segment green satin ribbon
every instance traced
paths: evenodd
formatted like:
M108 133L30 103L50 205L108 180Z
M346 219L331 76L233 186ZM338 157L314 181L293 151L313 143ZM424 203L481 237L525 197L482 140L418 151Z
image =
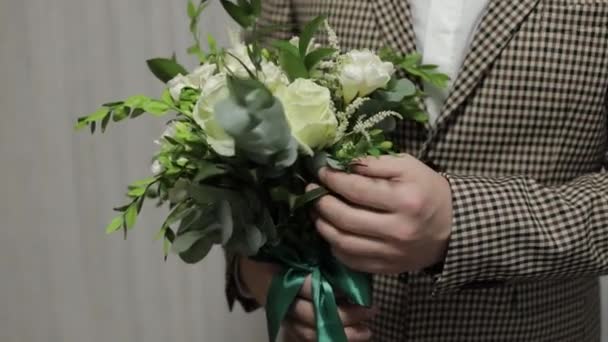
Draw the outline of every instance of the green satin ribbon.
M292 304L296 299L308 275L312 275L312 300L314 305L318 342L348 342L343 326L338 313L338 307L334 290L338 290L343 294L354 304L367 307L371 306L371 279L369 275L350 270L340 263L330 253L325 253L318 261L304 260L285 248L275 247L269 257L276 262L280 262L285 266L284 270L273 278L266 304L266 315L270 342L275 342L282 322L285 318Z

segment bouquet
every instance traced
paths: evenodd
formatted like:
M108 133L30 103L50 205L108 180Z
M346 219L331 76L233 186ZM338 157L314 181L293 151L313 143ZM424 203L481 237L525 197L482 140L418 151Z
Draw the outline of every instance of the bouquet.
M278 28L261 24L259 19L262 9L261 0L220 1L224 9L242 27L241 39L233 38L233 47L219 48L213 37L209 37L207 47L203 48L197 26L208 1L193 2L189 0L187 10L194 43L187 51L198 59L199 66L190 73L173 58L155 58L147 61L149 68L167 86L159 99L138 95L104 105L92 114L78 119L75 127L105 130L110 123L136 118L144 114L167 118L166 130L157 141L158 153L152 158L151 177L134 182L128 188L128 203L115 209L119 214L107 226L107 233L121 231L125 234L134 227L145 200L156 200L158 206L168 205L170 211L156 236L164 241L164 258L172 251L187 263L197 263L206 257L213 246L220 245L229 253L281 264L284 269L273 281L266 305L270 340L275 341L281 323L307 276L312 275L315 311L320 341L347 341L338 313L335 293L340 292L353 304L371 306L371 277L346 268L336 260L315 230L308 213L310 204L329 192L322 187L306 192L306 186L316 180L316 170L324 166L348 172L358 158L395 153L394 144L386 138L400 120L426 121L427 117L418 105L424 95L415 85L414 81L425 81L443 87L448 79L435 66L422 64L420 55L415 54L404 56L387 48L377 53L370 50L341 51L337 34L330 27L326 16L317 17L303 28L300 35L289 40L266 41L267 32ZM317 44L314 37L321 32L326 36L327 45Z

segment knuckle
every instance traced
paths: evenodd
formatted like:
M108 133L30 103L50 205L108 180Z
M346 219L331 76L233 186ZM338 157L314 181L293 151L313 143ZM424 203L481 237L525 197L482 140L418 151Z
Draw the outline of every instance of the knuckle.
M407 213L416 217L420 215L424 208L425 204L423 198L415 192L413 192L408 195L402 196L399 202L400 209L404 210Z
M303 340L308 341L312 341L310 342L316 341L316 334L312 329L304 328L300 330L300 336L301 336Z
M363 326L359 326L355 327L349 327L345 328L345 333L348 339L348 341L368 341L371 336L369 329Z

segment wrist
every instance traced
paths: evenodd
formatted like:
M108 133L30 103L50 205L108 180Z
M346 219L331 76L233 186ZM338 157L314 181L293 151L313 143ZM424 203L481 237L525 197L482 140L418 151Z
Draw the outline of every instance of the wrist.
M235 283L239 295L247 299L254 299L254 297L249 289L247 283L243 280L245 279L242 273L243 268L243 262L247 260L247 258L238 255L235 265L234 273Z

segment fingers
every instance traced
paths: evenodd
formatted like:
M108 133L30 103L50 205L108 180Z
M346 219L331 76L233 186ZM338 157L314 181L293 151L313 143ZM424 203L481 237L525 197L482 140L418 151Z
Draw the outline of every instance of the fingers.
M304 300L297 300L293 305L291 310L283 325L285 329L286 334L290 337L289 341L316 341L316 327L313 306L311 302ZM366 323L377 313L377 310L351 305L339 307L339 315L345 328L345 332L349 341L368 341L371 337L371 332Z
M354 326L364 324L371 319L377 314L377 310L350 304L339 306L338 313L340 319L345 327ZM305 300L296 300L293 304L290 311L287 316L288 320L295 322L305 327L315 329L316 325L314 307L311 301Z
M397 252L389 245L378 240L377 240L363 236L355 235L343 231L337 228L322 217L318 217L315 222L316 227L321 236L331 245L332 249L336 252L368 258L388 259Z
M351 269L372 274L395 274L399 268L398 265L394 265L390 260L385 258L383 259L366 257L362 257L345 252L338 251L334 249L332 251L337 260Z
M372 208L385 211L393 211L391 200L394 196L394 185L388 180L367 177L356 174L351 174L332 170L326 167L320 170L319 174L319 178L324 185L350 202L366 207Z
M310 275L305 279L305 280L303 285L297 297L308 300L312 300L312 279Z
M286 342L317 342L317 335L315 330L292 321L287 321L283 324L285 333L287 338ZM367 342L371 341L372 334L370 329L364 325L360 325L356 326L345 327L345 333L349 342Z
M408 155L401 155L398 157L392 156L370 157L360 159L353 166L353 170L355 173L369 177L388 179L398 178L404 174L407 170L407 160L412 157Z
M333 225L341 230L349 232L357 235L361 235L379 239L385 239L391 236L381 228L389 226L393 214L377 212L370 210L361 209L351 205L331 195L326 195L317 201L315 205L318 214Z

